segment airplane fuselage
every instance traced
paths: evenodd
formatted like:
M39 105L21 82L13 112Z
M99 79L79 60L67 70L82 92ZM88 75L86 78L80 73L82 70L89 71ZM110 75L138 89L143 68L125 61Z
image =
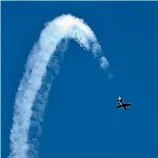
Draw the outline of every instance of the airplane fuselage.
M121 100L119 101L118 101L121 106L123 106L123 101Z

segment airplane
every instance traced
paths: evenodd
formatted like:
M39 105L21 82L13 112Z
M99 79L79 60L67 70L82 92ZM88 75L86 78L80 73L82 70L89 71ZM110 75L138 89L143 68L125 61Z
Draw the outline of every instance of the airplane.
M122 109L127 110L127 108L125 107L133 105L131 104L124 104L123 102L123 98L122 98L119 96L117 100L119 103L120 104L115 107L118 108L124 108Z

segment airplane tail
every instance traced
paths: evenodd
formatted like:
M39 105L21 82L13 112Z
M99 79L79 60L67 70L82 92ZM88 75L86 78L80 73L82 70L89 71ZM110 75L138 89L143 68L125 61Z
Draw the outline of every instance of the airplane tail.
M120 101L124 101L122 100L124 99L119 96L117 100Z

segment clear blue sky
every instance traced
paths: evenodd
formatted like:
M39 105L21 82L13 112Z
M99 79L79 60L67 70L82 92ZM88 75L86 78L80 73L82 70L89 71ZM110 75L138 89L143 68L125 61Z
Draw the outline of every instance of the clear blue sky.
M55 81L50 94L49 102L45 111L45 116L40 141L39 158L82 158L86 157L97 158L132 158L136 157L143 158L154 158L158 157L158 122L158 102L156 98L158 87L158 76L157 69L158 65L156 62L158 58L158 2L56 2L2 2L2 102L2 157L6 158L9 152L9 134L12 122L13 106L16 92L21 78L23 74L26 59L33 45L38 39L40 32L44 27L44 23L53 19L63 13L68 13L84 19L94 31L110 63L110 67L109 71L113 74L113 78L109 79L106 72L104 72L100 69L97 61L93 59L92 54L83 50L79 45L72 41L69 44L69 48L65 54L64 59L61 65L61 71ZM134 104L126 113L119 109L115 109L116 99L120 94L125 101Z

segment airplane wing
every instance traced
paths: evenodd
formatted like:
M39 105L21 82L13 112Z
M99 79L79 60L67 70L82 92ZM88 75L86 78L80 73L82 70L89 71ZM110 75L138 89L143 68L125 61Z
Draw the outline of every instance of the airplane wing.
M124 106L131 106L131 104L124 104Z
M116 108L121 108L123 106L121 105L117 105Z

